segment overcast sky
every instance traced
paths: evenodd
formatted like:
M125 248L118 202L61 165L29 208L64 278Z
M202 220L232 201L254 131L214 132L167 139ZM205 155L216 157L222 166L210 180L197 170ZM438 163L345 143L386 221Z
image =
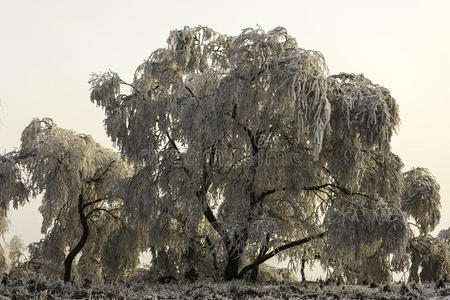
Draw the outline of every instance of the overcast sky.
M35 117L51 117L61 127L92 135L102 146L113 147L103 128L104 113L89 101L89 78L91 73L112 70L117 72L126 80L130 79L136 67L156 49L164 46L170 30L180 29L184 26L206 25L221 33L238 35L242 28L260 26L267 31L277 26L284 26L291 36L295 37L302 48L318 50L324 54L331 73L347 72L362 73L371 80L388 88L400 105L401 123L399 133L392 140L393 152L399 154L408 169L414 166L428 167L441 185L442 219L437 231L450 226L450 160L448 156L450 147L450 101L449 97L450 41L450 1L212 1L39 1L0 1L0 99L2 106L0 113L0 152L11 151L19 146L21 130ZM11 213L11 225L6 240L13 234L21 235L27 243L39 240L41 219L38 212L39 200L32 200L29 205Z

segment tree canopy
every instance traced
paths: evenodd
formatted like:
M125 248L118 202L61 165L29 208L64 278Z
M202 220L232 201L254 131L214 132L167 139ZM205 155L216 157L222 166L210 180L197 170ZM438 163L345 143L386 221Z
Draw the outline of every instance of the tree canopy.
M91 100L104 109L106 114L105 124L107 133L136 168L124 206L128 218L145 225L150 231L149 244L158 254L171 255L173 262L181 262L184 250L193 238L200 234L202 243L214 253L220 253L224 260L224 279L243 277L240 264L243 256L256 262L242 271L252 270L267 258L283 251L281 257L298 261L305 252L305 247L326 249L322 262L327 265L335 255L356 261L377 253L383 257L404 252L408 241L409 229L402 208L402 192L405 181L401 172L403 165L399 157L390 152L390 141L399 124L398 106L388 89L373 83L362 75L346 74L330 75L321 52L300 48L295 39L282 27L266 32L261 29L244 29L239 36L226 36L206 27L199 26L170 32L166 48L157 49L136 70L132 83L127 83L114 72L92 75ZM204 222L209 222L206 232Z

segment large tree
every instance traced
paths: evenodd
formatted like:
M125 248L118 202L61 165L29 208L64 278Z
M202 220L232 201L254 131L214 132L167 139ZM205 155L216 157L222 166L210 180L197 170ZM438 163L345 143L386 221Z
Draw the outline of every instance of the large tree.
M327 249L322 261L329 262L336 256L357 261L375 254L385 257L403 252L408 240L408 227L401 208L402 162L390 149L390 140L400 121L397 103L386 88L373 83L362 75L347 74L329 75L325 61L320 52L300 48L294 38L280 27L268 32L258 29L246 29L238 36L224 35L202 26L171 31L166 48L157 49L136 70L133 82L127 83L114 72L93 75L91 100L104 109L106 114L105 124L107 133L136 168L136 173L130 184L132 188L124 204L129 218L150 229L149 241L156 261L159 254L170 255L174 265L181 264L192 239L200 234L200 242L214 254L223 256L223 278L227 280L241 277L251 270L256 273L258 265L281 252L281 257L299 261L308 249ZM240 266L243 257L253 262L246 266ZM202 228L205 220L209 227L207 231Z
M125 252L119 238L126 239L133 229L123 225L119 210L123 200L118 195L116 187L127 177L131 175L131 168L113 151L103 148L93 140L91 136L76 133L70 130L60 128L49 118L35 119L23 130L20 149L1 157L0 171L2 169L0 199L6 209L11 199L16 207L31 196L35 197L43 192L42 204L39 209L43 217L42 231L45 235L44 239L30 247L32 258L45 259L43 267L46 274L51 277L63 278L67 281L71 280L72 265L76 256L81 253L77 266L80 276L94 280L98 280L110 277L115 278L117 274L135 266L138 261L138 245L132 242ZM125 258L110 264L111 260L115 260L121 256Z

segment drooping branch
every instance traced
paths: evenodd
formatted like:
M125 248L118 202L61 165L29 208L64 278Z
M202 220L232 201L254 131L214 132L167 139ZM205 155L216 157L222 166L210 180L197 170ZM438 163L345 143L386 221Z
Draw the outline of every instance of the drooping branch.
M371 197L365 194L358 192L351 191L344 187L331 183L327 183L325 184L319 185L317 186L303 187L302 190L309 191L320 191L324 192L323 190L327 188L334 188L342 192L347 195L356 195L364 197L369 199L373 199ZM277 192L284 191L287 189L285 188L281 188L275 189L276 188L268 190L267 190L261 193L261 194L258 198L258 200L262 200L266 197Z
M102 211L106 213L116 220L122 221L119 217L113 214L112 211L117 210L119 209L117 208L116 208L109 210L104 208L98 207L96 208L95 208L86 215L86 218L89 218L93 213L98 212L102 212Z
M62 212L67 206L70 202L71 201L66 201L62 207L60 209L56 218L55 217L55 222L58 221L60 221L60 219Z
M252 264L248 265L241 270L238 275L237 278L241 279L247 272L257 267L261 264L283 251L291 248L296 246L304 244L310 241L315 239L324 237L326 233L327 232L321 232L320 234L314 235L295 241L286 244L276 248L264 255L255 260Z
M119 79L120 84L122 84L128 86L132 88L134 92L140 96L142 100L146 100L147 99L145 95L141 93L141 91L132 84L126 82L120 78ZM115 73L114 76L117 76Z
M109 171L112 164L116 162L115 160L112 160L107 166L103 172L97 176L87 181L88 185L89 184L101 181L108 171Z
M368 199L372 199L373 198L363 193L351 191L344 187L342 187L338 185L330 183L329 183L318 186L306 187L302 188L305 190L320 190L324 188L329 187L335 188L347 195L356 195L364 197Z
M192 97L196 97L195 96L191 89L186 85L185 84L185 88L188 90Z

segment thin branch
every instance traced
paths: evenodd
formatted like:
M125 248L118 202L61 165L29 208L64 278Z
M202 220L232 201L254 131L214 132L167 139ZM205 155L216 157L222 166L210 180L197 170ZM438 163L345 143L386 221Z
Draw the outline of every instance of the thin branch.
M195 98L196 97L190 88L186 85L185 86L185 87L189 92L191 95L191 96Z
M83 205L83 208L85 208L93 204L95 204L101 202L105 200L107 200L107 198L102 198L88 202Z
M335 188L347 195L357 195L368 198L369 199L373 199L369 196L358 192L354 192L347 189L348 188L341 187L335 184L329 183L325 183L327 184L319 185L320 186L303 187L303 190L309 191L320 190L324 188L330 187Z
M49 128L49 129L53 128L53 125L45 120L46 119L42 119L38 121L45 124L50 127Z
M145 95L140 92L135 86L126 82L119 78L120 79L120 83L127 86L131 87L135 92L141 96L143 100L146 100L147 99Z
M99 208L95 208L86 215L86 219L88 219L94 212L98 212L102 211L105 212L116 220L121 220L119 221L124 222L120 219L121 218L117 216L113 214L112 215L112 211L116 210L119 208L115 208L111 210L106 210L108 209L97 207Z
M320 195L318 191L314 190L313 189L314 194L324 203L329 207L331 207L331 205L321 196Z
M60 220L60 218L62 211L69 203L69 201L66 201L65 203L61 208L58 213L58 215L56 219L55 218L55 222Z
M104 178L102 178L110 169L110 168L114 162L117 162L114 160L112 160L108 165L106 169L99 175L98 176L87 181L88 184L94 183L102 180Z
M281 189L273 189L262 192L260 196L258 197L258 201L260 201L264 199L266 197L274 193L281 191L285 191L287 189L283 188L279 188Z
M248 127L243 124L242 124L239 122L237 122L238 126L239 124L247 134L249 136L252 148L253 155L254 153L255 155L258 151L260 147L257 144L254 136L252 132ZM237 104L234 104L233 107L231 114L229 113L226 114L229 115L234 121L236 118Z

